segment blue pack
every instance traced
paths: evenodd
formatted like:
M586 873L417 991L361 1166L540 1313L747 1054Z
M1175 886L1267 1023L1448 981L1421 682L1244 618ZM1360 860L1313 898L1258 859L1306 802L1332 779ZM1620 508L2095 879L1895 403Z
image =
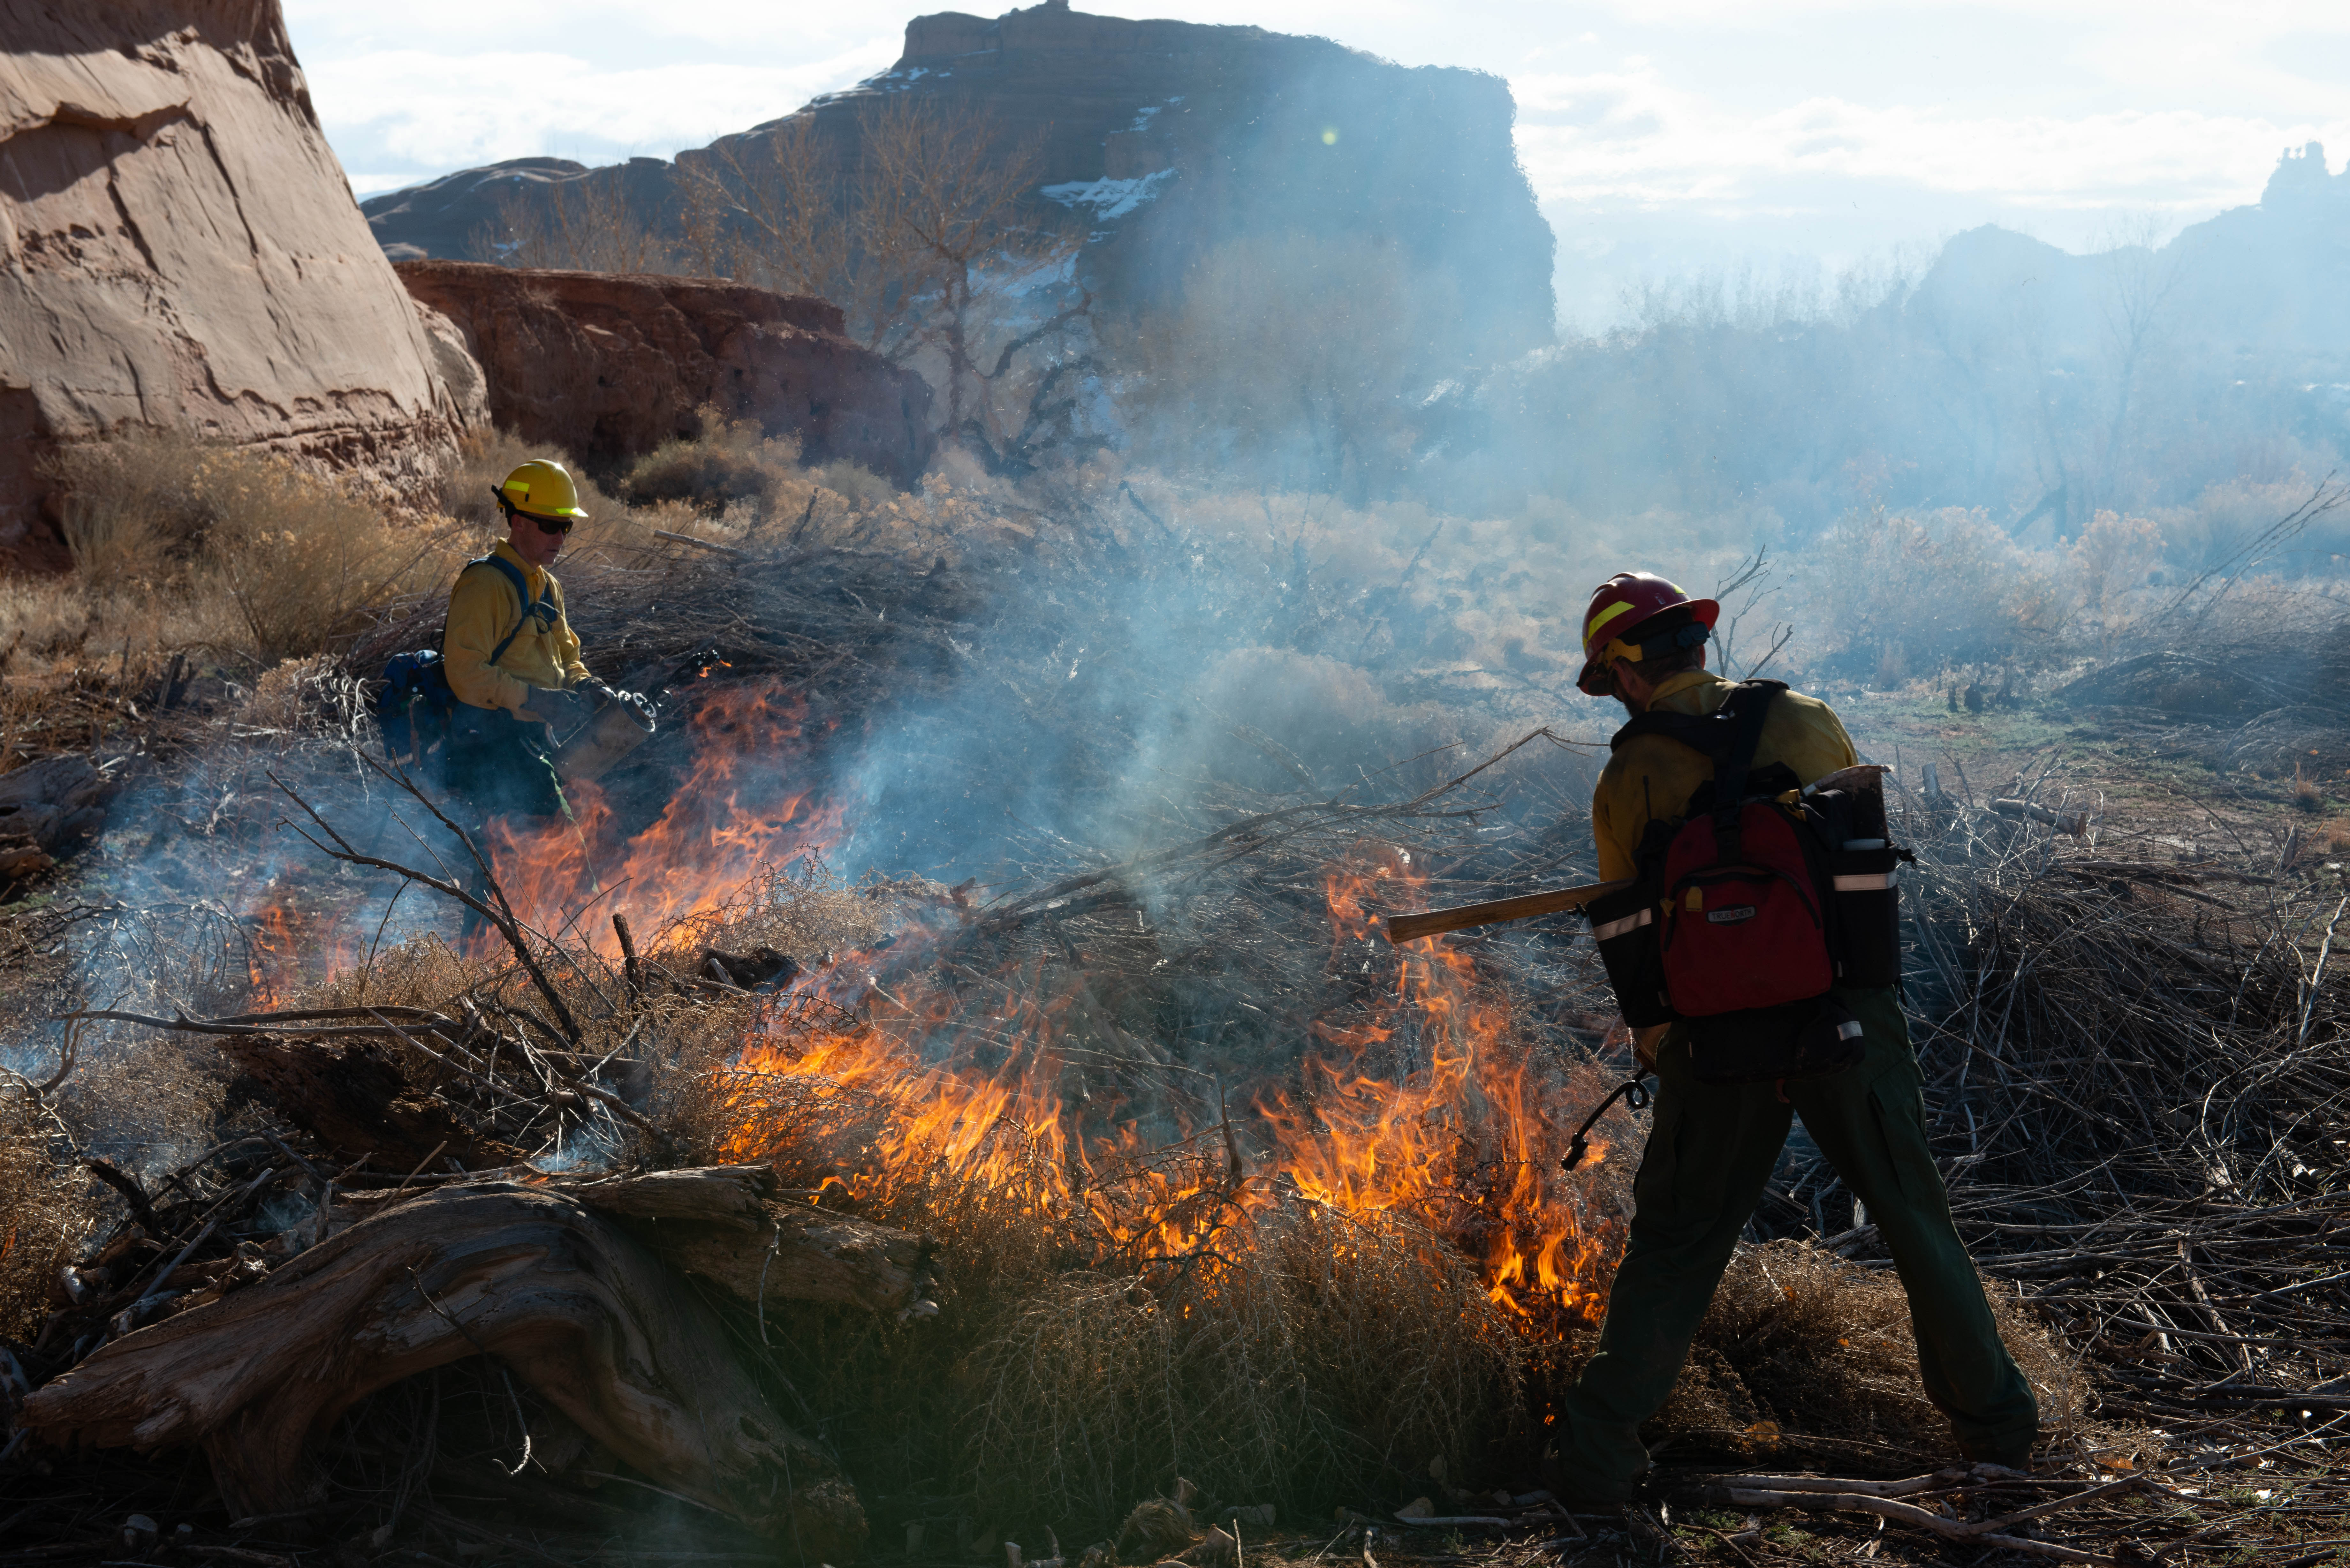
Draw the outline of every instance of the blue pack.
M383 684L371 703L389 760L403 764L416 764L442 748L459 701L448 680L446 663L439 649L408 650L392 656L380 673ZM493 652L489 663L495 666L523 628L536 617L553 624L554 609L550 597L532 598L524 574L505 558L490 554L467 565L494 566L510 580L524 608L521 618Z
M372 710L381 732L386 757L395 763L411 766L437 749L444 739L457 698L447 679L445 661L438 649L416 649L395 654L382 670L383 688L374 697Z

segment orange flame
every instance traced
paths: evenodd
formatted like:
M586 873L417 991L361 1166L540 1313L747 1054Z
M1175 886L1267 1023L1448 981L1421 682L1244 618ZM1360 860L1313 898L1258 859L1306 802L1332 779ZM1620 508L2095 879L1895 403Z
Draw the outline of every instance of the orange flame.
M816 1015L805 997L783 1005L741 1054L728 1158L751 1161L809 1145L809 1128L822 1127L851 1168L804 1174L839 1185L853 1199L885 1204L943 1175L1023 1195L1036 1213L1057 1217L1066 1241L1137 1265L1188 1255L1212 1231L1295 1196L1351 1212L1408 1210L1462 1248L1479 1265L1492 1300L1530 1326L1596 1322L1624 1234L1619 1216L1589 1211L1587 1178L1571 1182L1556 1169L1573 1112L1566 1100L1596 1085L1596 1070L1535 1072L1506 1007L1482 983L1472 959L1424 940L1401 952L1392 992L1373 997L1350 1023L1317 1020L1313 1032L1347 1057L1308 1056L1300 1085L1264 1085L1225 1152L1213 1127L1153 1155L1133 1119L1088 1134L1084 1106L1066 1091L1086 1056L1062 1032L1077 992L1047 998L1038 975L975 1013L948 993L895 997L871 988L859 1000L870 1016ZM1334 971L1370 962L1387 945L1372 929L1370 905L1409 898L1421 885L1404 851L1367 845L1325 873ZM1367 1070L1370 1048L1402 1044L1422 1064L1388 1079ZM1595 1139L1592 1166L1607 1156Z
M265 889L259 909L251 916L246 961L251 1006L263 1009L288 1005L305 981L326 978L357 961L346 924L335 915L306 913L279 885Z
M1355 1028L1318 1025L1316 1034L1348 1050L1357 1064L1372 1044L1393 1044L1406 1030L1425 1064L1388 1081L1317 1056L1306 1062L1307 1085L1298 1101L1281 1092L1257 1107L1274 1131L1284 1171L1303 1193L1347 1210L1406 1209L1416 1211L1477 1256L1493 1302L1524 1319L1536 1312L1588 1323L1605 1309L1600 1289L1623 1242L1617 1220L1588 1214L1557 1165L1566 1142L1560 1124L1571 1117L1568 1075L1536 1075L1509 1010L1482 983L1472 958L1425 938L1402 948L1394 996ZM1385 941L1372 931L1369 907L1381 888L1418 888L1424 879L1411 870L1407 851L1366 845L1324 876L1336 960ZM1589 1163L1604 1162L1607 1146L1594 1138Z
M1308 1025L1309 1051L1293 1073L1207 1100L1211 1115L1151 1125L1088 1088L1091 1009L1082 975L1048 983L1044 964L1003 976L987 1002L917 974L885 989L854 956L771 1002L722 1080L728 1116L727 1158L806 1160L818 1149L831 1164L800 1172L805 1182L877 1206L918 1197L942 1178L973 1183L1049 1219L1059 1239L1083 1253L1139 1269L1199 1253L1219 1231L1286 1201L1311 1200L1349 1213L1409 1212L1475 1262L1491 1300L1534 1334L1597 1320L1625 1226L1586 1173L1609 1158L1600 1139L1575 1178L1558 1171L1570 1128L1604 1085L1593 1064L1538 1061L1505 996L1466 951L1428 940L1392 949L1376 926L1379 912L1425 905L1426 876L1404 848L1365 843L1324 869L1323 893L1330 925L1324 980L1348 999ZM593 785L573 791L576 822L523 834L494 827L487 851L515 909L540 931L612 950L598 899L631 913L643 937L724 907L761 869L824 851L842 836L842 811L789 781L808 737L806 702L778 688L713 690L690 718L690 769L658 820L631 836ZM258 1001L270 1005L319 950L317 935L281 901L271 902L255 929L253 976ZM893 975L915 971L916 936L891 951ZM848 986L839 1007L816 993Z
M593 783L566 786L575 821L520 830L503 821L492 825L485 848L502 889L525 923L550 935L565 935L617 957L617 940L604 918L580 918L604 899L648 933L721 908L764 866L783 866L805 855L824 853L842 836L841 809L785 782L804 751L807 713L805 699L777 687L720 688L704 698L688 719L691 763L658 820L634 835L624 836L615 809Z

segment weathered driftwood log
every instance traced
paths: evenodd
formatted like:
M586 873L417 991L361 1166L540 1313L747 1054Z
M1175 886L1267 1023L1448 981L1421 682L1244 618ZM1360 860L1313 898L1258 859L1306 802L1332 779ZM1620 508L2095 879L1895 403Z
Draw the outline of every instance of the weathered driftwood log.
M711 1279L747 1303L764 1299L824 1302L910 1316L929 1315L939 1310L930 1299L933 1250L927 1239L775 1197L776 1179L771 1167L754 1165L659 1172L573 1188L581 1200L626 1222L680 1270Z
M560 1189L494 1183L401 1197L242 1291L111 1343L26 1399L23 1420L43 1440L64 1446L203 1447L231 1509L246 1515L294 1511L319 1499L324 1483L309 1457L336 1418L359 1399L394 1382L480 1353L494 1355L582 1429L659 1485L733 1515L808 1560L846 1561L866 1532L857 1498L831 1464L777 1417L733 1357L715 1315L629 1228L671 1220L623 1220ZM674 1176L606 1184L606 1198L678 1207L695 1190L712 1209L733 1208L737 1236L744 1200L764 1209L753 1178L729 1173L697 1181ZM776 1250L769 1277L794 1275L796 1259ZM818 1291L839 1288L820 1267Z

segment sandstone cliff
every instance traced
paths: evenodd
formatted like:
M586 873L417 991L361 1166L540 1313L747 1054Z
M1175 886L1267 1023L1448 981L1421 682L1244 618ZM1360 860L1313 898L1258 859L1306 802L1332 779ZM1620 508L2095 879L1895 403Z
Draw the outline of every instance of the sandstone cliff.
M320 130L275 0L112 0L101 5L0 0L0 554L26 562L58 558L41 472L56 447L130 425L166 426L321 460L402 491L420 491L454 453L454 436L470 413L437 370L427 327L373 240Z
M884 94L912 94L979 108L1016 137L1042 135L1045 170L1036 199L1040 213L1086 221L1091 237L1079 264L1106 310L1139 307L1166 297L1198 254L1239 238L1299 236L1332 244L1392 247L1408 261L1421 297L1442 302L1440 329L1462 363L1507 358L1552 339L1554 240L1513 154L1512 96L1501 79L1464 69L1399 67L1321 38L1282 36L1261 28L1128 19L1073 12L1063 0L987 18L951 12L913 19L899 63L870 82L802 108L844 166L857 161L859 118ZM567 175L550 162L465 172L364 203L380 243L396 254L463 254L467 237L494 223L498 198L536 200L565 179L621 185L642 210L661 212L671 173L642 158L613 168ZM773 132L775 121L743 134L753 140ZM712 153L681 153L681 165Z
M448 317L487 376L489 410L497 425L599 465L648 452L666 439L695 432L697 408L713 402L731 417L756 419L772 434L796 432L808 462L845 458L910 485L933 453L929 387L920 378L843 337L840 311L824 301L708 279L514 268L427 259L398 263L398 275L420 302Z

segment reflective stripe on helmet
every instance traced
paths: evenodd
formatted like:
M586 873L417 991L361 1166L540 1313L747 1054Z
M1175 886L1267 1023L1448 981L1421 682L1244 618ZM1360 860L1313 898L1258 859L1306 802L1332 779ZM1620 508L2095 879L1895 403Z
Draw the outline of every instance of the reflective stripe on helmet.
M1628 600L1618 600L1591 617L1585 628L1584 637L1585 647L1590 648L1600 629L1616 618L1630 611L1634 607Z

